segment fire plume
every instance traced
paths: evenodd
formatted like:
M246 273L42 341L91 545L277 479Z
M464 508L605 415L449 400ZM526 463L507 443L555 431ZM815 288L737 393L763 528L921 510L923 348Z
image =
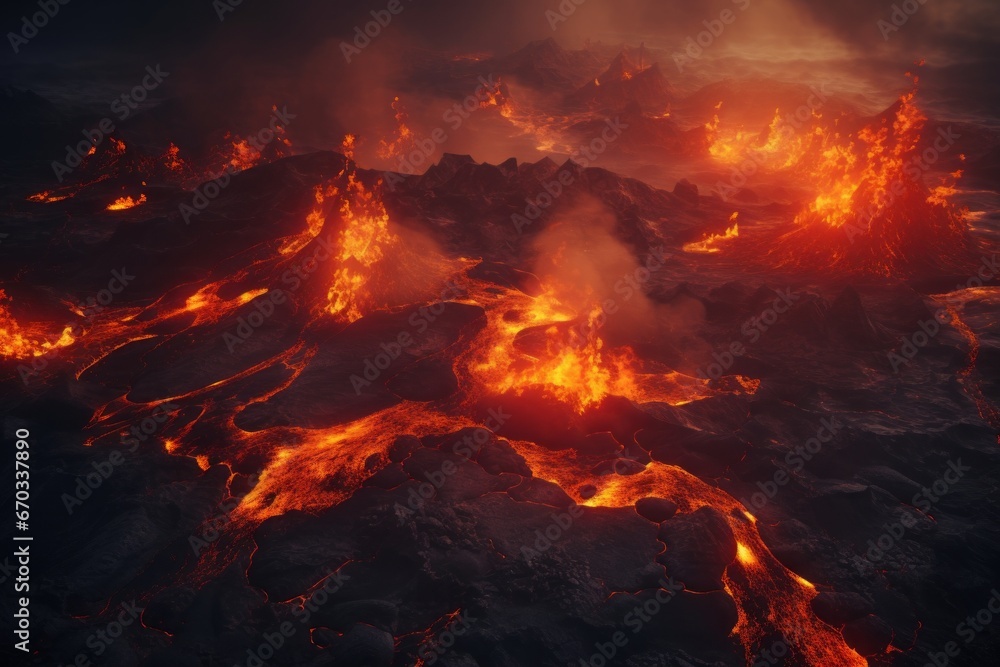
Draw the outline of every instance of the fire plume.
M402 156L413 146L414 136L412 131L407 124L407 114L398 96L393 99L392 106L397 127L395 138L390 141L380 140L376 153L379 157L385 159Z
M65 327L57 340L53 342L44 340L44 334L34 327L26 328L19 325L4 302L10 300L4 290L0 289L0 357L22 360L42 356L55 349L66 347L75 342L71 327Z
M389 216L382 201L380 193L368 189L358 177L355 166L351 160L354 141L353 135L345 139L345 148L349 161L342 174L346 176L345 190L339 200L339 210L344 226L340 232L338 242L337 266L333 274L333 280L328 292L327 312L339 320L350 323L356 321L375 307L374 296L369 289L377 263L385 257L386 249L398 245L399 239L389 228Z
M700 241L686 244L682 247L683 252L712 254L720 251L718 244L739 237L739 231L737 222L738 216L738 212L734 212L728 220L733 223L723 234L712 234L707 236Z
M823 149L810 167L811 181L818 185L818 193L795 218L795 229L780 238L772 254L781 265L795 263L791 256L811 256L819 266L836 266L889 276L921 262L947 263L966 249L968 236L963 212L948 200L955 192L954 183L946 183L930 191L924 183L919 145L926 117L915 104L916 88L902 95L890 118L863 128L847 141L835 134L822 136ZM951 174L954 181L961 176L961 171Z
M127 210L146 203L147 199L145 194L141 194L139 198L134 198L131 196L126 196L118 198L111 204L106 207L106 210L113 211Z

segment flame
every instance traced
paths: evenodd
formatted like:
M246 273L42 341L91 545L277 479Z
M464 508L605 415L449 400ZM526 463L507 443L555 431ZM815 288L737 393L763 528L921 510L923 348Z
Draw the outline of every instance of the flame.
M329 199L336 197L339 193L339 189L335 184L330 183L316 186L314 192L315 205L306 217L307 228L304 232L285 241L279 249L280 254L287 255L293 255L304 248L321 233L326 221L324 203Z
M853 143L832 145L822 152L820 164L812 171L820 186L820 193L795 220L799 225L818 220L835 227L840 227L854 220L856 212L868 205L874 205L874 215L882 213L894 202L889 190L894 182L910 180L904 174L904 161L914 153L920 139L920 133L926 118L914 103L916 90L903 95L891 127L886 126L862 128Z
M185 171L187 166L183 159L180 156L180 148L171 142L166 152L163 157L164 162L166 166L170 171L180 173Z
M468 368L470 386L483 387L496 394L511 392L519 395L529 388L536 388L582 414L597 406L608 396L622 396L641 403L655 401L679 405L706 395L704 382L672 372L646 373L640 370L638 361L630 348L609 349L598 333L602 311L595 307L582 319L586 326L569 326L582 321L577 313L560 302L550 289L540 296L532 297L511 291L496 295L484 290L476 292L476 302L492 302L493 307L487 308L490 335L455 367ZM521 352L514 344L520 332L544 326L545 351L537 356Z
M720 128L720 121L717 113L706 127L710 143L709 153L713 159L726 165L733 166L745 164L751 161L756 164L757 169L776 171L792 168L802 162L809 154L813 137L807 132L796 132L783 123L780 109L776 109L774 117L764 132L757 132L740 129L723 132ZM820 117L814 113L814 118Z
M106 207L106 210L111 211L127 210L146 203L147 199L145 194L142 194L138 199L128 196L118 198L111 204Z
M224 284L220 282L214 282L201 288L186 299L183 307L166 311L160 314L160 319L167 319L186 314L196 315L191 326L216 322L231 313L240 306L244 305L256 298L268 293L268 289L262 288L247 291L232 299L224 299L217 294Z
M745 566L753 566L758 564L757 558L749 548L744 543L737 543L737 560Z
M506 350L496 349L489 365L481 366L478 370L486 370L493 364L507 365L506 372L499 375L493 385L494 392L505 393L512 390L519 394L529 387L540 387L550 396L573 407L580 414L598 405L609 395L631 396L637 393L635 374L632 370L633 360L630 351L616 352L606 351L603 339L592 333L585 338L573 329L568 346L559 334L559 329L553 326L546 330L546 354L527 366L517 364L514 359L504 358ZM529 316L529 320L540 321L551 318L559 318L559 313L549 309L552 305L549 299L542 299ZM596 322L600 310L588 315L588 331L596 331Z
M414 136L407 124L407 114L398 95L391 104L397 125L396 138L391 141L380 140L376 153L379 157L385 159L402 156L413 147Z
M821 136L823 148L814 164L808 165L810 182L817 184L818 193L795 218L795 229L781 237L770 253L782 265L808 262L821 265L843 265L851 269L889 276L917 261L931 261L939 266L950 261L966 248L967 230L964 211L951 203L950 198L956 191L953 182L947 182L930 191L924 183L919 169L914 170L919 161L921 132L927 119L915 103L917 77L912 76L914 88L901 96L895 113L886 121L863 128L852 138L845 140L835 133ZM961 170L950 175L953 181L961 177Z
M237 173L248 170L259 164L262 158L261 152L251 145L247 139L232 136L228 131L224 136L226 143L218 152L222 163L222 169L233 173Z
M73 327L65 327L56 341L52 342L42 339L43 335L37 327L22 328L10 312L4 302L10 300L5 291L0 288L0 357L15 359L25 359L42 356L55 349L67 347L75 342L72 332Z
M64 200L72 196L73 195L57 195L52 191L47 190L28 196L27 201L42 203L52 203Z
M842 134L835 122L831 128L821 124L822 117L814 113L812 129L796 133L781 125L778 111L766 133L720 132L718 113L705 126L710 143L709 152L719 162L736 165L752 160L758 169L796 170L797 179L814 187L814 191L795 217L791 230L768 235L764 255L770 265L821 268L842 267L846 270L889 276L928 264L961 263L961 255L969 246L965 211L952 203L962 171L955 171L932 189L925 186L922 173L930 168L920 160L921 133L927 119L916 104L918 76L906 73L914 85L901 95L892 114L851 134ZM683 247L688 252L717 252L714 243L739 236L735 226L719 238L711 238Z
M508 118L513 112L512 101L504 93L502 80L499 76L496 83L492 89L483 89L484 99L481 100L479 105L481 109L498 108L503 116Z
M355 138L351 135L345 138L344 149L350 160L341 173L347 180L344 193L340 196L339 209L344 225L338 236L338 267L334 270L333 281L329 289L326 311L339 320L349 323L357 320L375 307L373 296L368 289L374 270L374 265L383 259L387 250L399 243L399 238L389 230L389 217L381 198L381 194L369 190L357 176L356 167L352 161Z
M707 236L700 241L686 244L682 247L683 252L712 254L720 251L717 244L737 238L739 234L738 224L736 224L738 217L738 212L735 212L730 216L729 221L735 223L722 234L712 234Z

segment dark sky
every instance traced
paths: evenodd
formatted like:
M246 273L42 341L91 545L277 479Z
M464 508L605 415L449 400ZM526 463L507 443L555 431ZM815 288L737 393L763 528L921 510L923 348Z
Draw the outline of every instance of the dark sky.
M566 48L579 48L587 37L612 43L644 41L669 53L680 48L727 8L738 17L711 48L711 57L734 56L759 61L833 62L850 76L867 77L869 88L890 90L914 60L927 58L927 80L940 85L939 95L959 107L967 102L980 109L997 108L1000 94L995 82L999 61L1000 1L986 0L907 0L918 11L886 39L877 22L890 19L893 5L905 0L709 0L703 3L678 0L585 0L555 31L545 13L571 0L400 0L404 9L350 66L340 53L340 43L371 18L371 10L384 10L390 1L244 0L220 21L216 7L226 0L135 1L131 0L72 0L15 55L5 35L21 29L21 16L39 11L37 1L17 0L5 3L1 21L6 41L0 49L0 77L23 86L55 81L72 95L100 106L106 91L133 81L146 65L161 63L172 72L168 94L199 100L204 108L268 107L275 101L337 108L324 116L346 127L366 104L383 103L392 81L408 63L399 57L408 50L512 52L532 40L554 36Z
M529 40L553 35L570 40L601 33L658 34L680 39L701 29L701 21L714 18L724 8L736 9L752 28L742 38L775 39L794 45L831 37L877 56L896 51L922 51L925 57L997 57L1000 5L992 0L908 0L920 9L886 43L876 21L890 16L893 6L903 0L711 0L697 3L678 0L585 0L554 34L544 13L559 6L559 0L400 0L405 8L390 30L433 48L453 49L511 49ZM253 55L293 56L310 50L326 39L344 37L369 18L368 11L385 8L389 0L345 1L306 1L244 0L220 23L212 0L185 0L142 2L123 0L70 0L32 42L15 57L7 44L3 50L5 61L43 60L60 55L106 54L110 51L197 57L218 42L253 48ZM18 0L4 4L2 25L5 33L19 29L20 17L38 11L37 1Z

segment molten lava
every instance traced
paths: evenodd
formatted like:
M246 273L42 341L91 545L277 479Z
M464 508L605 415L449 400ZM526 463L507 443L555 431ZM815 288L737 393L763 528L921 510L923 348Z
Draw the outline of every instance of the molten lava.
M113 211L127 210L146 203L147 199L145 194L141 194L137 200L131 196L120 197L106 207L106 210Z
M65 327L58 339L53 342L44 339L45 336L40 327L23 327L19 325L4 302L10 301L4 290L0 289L0 357L19 360L42 356L55 349L67 347L75 342L72 332L72 327Z
M712 254L720 251L719 244L739 237L739 231L737 222L738 216L738 212L734 212L730 217L729 221L733 223L723 234L712 234L707 236L700 241L686 244L682 247L683 252Z
M721 131L718 113L706 126L709 142L709 153L713 159L728 166L741 166L753 163L752 171L779 171L792 168L801 163L808 155L815 136L806 130L793 131L790 125L784 123L780 109L776 109L773 119L764 131L758 132L742 129Z
M385 159L404 156L413 146L415 138L412 131L407 124L407 114L398 96L393 99L392 106L397 127L395 138L390 141L381 140L376 152L379 157Z
M339 200L339 211L344 224L338 236L336 262L332 283L329 289L326 310L337 319L348 323L356 321L376 307L375 296L371 288L376 266L385 256L386 250L399 244L399 238L389 230L389 218L379 193L369 190L357 176L356 166L350 161L354 140L351 136L344 142L347 149L349 162L345 169L347 180L345 190Z

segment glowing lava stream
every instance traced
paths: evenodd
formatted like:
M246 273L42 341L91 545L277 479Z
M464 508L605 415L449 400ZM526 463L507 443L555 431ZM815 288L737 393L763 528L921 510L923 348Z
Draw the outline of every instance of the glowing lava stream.
M846 644L840 632L818 619L811 608L811 600L818 594L813 585L786 568L771 554L756 528L756 521L738 501L726 493L678 467L655 462L648 464L644 472L627 476L614 475L594 476L582 466L575 469L567 464L566 453L547 450L528 442L513 442L514 447L527 461L535 476L556 483L581 504L594 507L627 507L646 497L662 497L674 500L683 514L705 506L713 507L725 515L738 543L738 559L731 564L724 579L726 588L737 604L739 620L735 630L747 650L748 664L754 663L753 655L759 641L769 630L768 624L786 637L792 650L802 655L808 665L866 667L867 661ZM584 500L572 490L590 483L599 489L591 499ZM766 608L766 620L753 613L755 608Z
M817 593L812 585L780 564L768 550L748 513L737 500L678 467L652 462L643 474L595 477L582 466L576 467L570 453L550 451L529 442L513 442L536 476L556 483L569 492L585 483L595 484L599 492L583 504L591 506L628 507L646 496L675 498L683 513L708 505L721 511L727 518L739 545L738 558L725 577L726 589L737 603L739 618L736 630L750 658L762 637L773 628L786 636L808 665L863 667L868 662L845 644L840 632L816 618L810 603ZM277 450L258 484L237 509L238 523L246 530L266 519L293 510L320 511L349 497L370 474L364 464L371 455L384 459L389 446L397 435L445 434L476 425L471 418L451 416L428 404L405 402L359 420L327 430L277 429L245 436L250 440L273 440L276 431L292 436L299 444ZM570 320L571 314L547 297L529 297L513 290L487 289L486 284L473 284L469 301L487 305L488 326L471 340L457 341L455 348L471 342L473 347L458 358L454 367L470 403L478 397L477 386L497 393L513 388L495 375L514 362L513 339L522 328ZM613 376L589 366L582 377L597 376L598 384L573 396L568 386L547 387L554 395L575 405L580 412L621 386L632 390L634 402L665 401L676 404L708 395L711 391L695 382L685 387L672 377L667 386L648 386L639 374L624 384L605 381ZM574 372L565 373L566 358L554 366L543 363L536 367L538 383L573 382L582 376ZM574 362L600 364L603 358L599 346L595 355L574 358ZM511 308L524 307L521 321L513 323L507 320ZM624 373L628 369L620 368L606 373ZM766 608L765 619L755 612ZM518 375L519 382L532 376Z
M432 403L406 401L352 422L317 431L298 427L277 427L249 433L234 426L236 410L248 401L212 395L212 391L284 362L292 377L256 396L251 403L261 403L290 385L308 362L311 349L296 357L304 342L240 373L168 400L180 402L196 401L202 414L170 436L170 451L196 457L202 468L239 452L259 452L269 458L259 481L234 511L231 536L239 540L234 548L212 548L197 566L202 577L234 558L262 521L295 510L319 512L346 500L371 476L370 458L385 462L392 442L400 435L443 435L476 425L473 408L484 399L517 393L534 386L583 415L610 396L621 396L639 405L650 403L682 404L718 393L705 382L662 368L644 368L628 348L610 349L599 335L595 311L576 312L558 301L551 290L535 298L516 290L470 279L463 303L484 308L485 327L469 327L443 354L451 358L460 389L456 397ZM552 480L570 493L584 482L596 485L599 493L585 503L592 506L625 507L648 495L675 498L683 512L709 505L726 515L739 544L738 560L730 565L725 582L739 609L738 633L749 655L771 628L786 634L808 665L865 666L865 661L847 646L838 632L817 619L809 606L816 590L774 559L738 500L676 467L653 462L638 475L597 477L574 462L572 452L553 452L530 442L514 442L537 477ZM152 316L140 322L133 311L102 314L98 321L108 324L108 333L94 338L93 346L106 350L125 337L137 340L163 321L182 316L193 318L183 331L218 320L261 293L255 289L227 301L218 296L222 281L208 284L187 297L183 307L169 306L166 299L142 310ZM202 417L219 420L233 438L229 448L191 452L178 443ZM125 410L143 409L123 397L99 410L93 423L114 429L135 420L125 418ZM385 216L368 191L359 187L352 205L361 201L381 240ZM345 308L326 309L329 317L363 315L350 307L364 281L347 280ZM529 328L542 335L543 349L528 354L515 345L518 335ZM582 322L592 324L568 339L566 330Z
M981 346L979 338L971 327L961 318L960 307L950 301L945 307L949 315L951 325L967 342L969 346L968 359L966 366L959 373L959 381L965 390L967 395L976 405L981 419L1000 432L1000 411L986 397L979 382L974 377ZM969 288L964 291L968 294L989 298L993 296L995 291L989 288ZM946 301L950 300L950 295L938 295L934 297ZM1000 443L1000 434L997 441Z

